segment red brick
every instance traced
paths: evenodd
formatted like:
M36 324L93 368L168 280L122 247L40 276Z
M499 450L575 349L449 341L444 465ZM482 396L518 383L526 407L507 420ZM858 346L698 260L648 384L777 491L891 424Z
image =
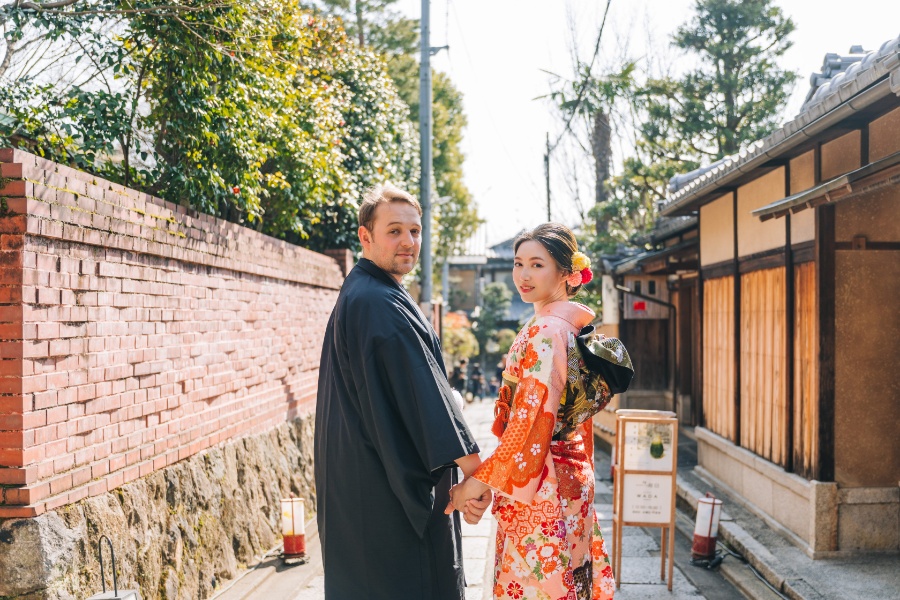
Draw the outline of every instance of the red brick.
M72 504L84 499L88 497L89 493L89 487L85 485L81 487L77 487L69 492L66 504Z
M29 505L34 504L50 495L50 484L46 483L40 483L31 486L20 488L6 490L6 500L8 504L23 505Z
M22 376L22 361L15 359L5 359L0 361L0 377L5 376Z
M0 196L19 197L34 196L34 183L19 179L14 179L12 180L8 180L3 187L0 187Z
M88 487L88 495L92 497L100 495L105 493L109 490L107 481L106 479L93 483Z
M0 415L11 413L22 413L28 410L31 410L31 396L21 395L12 395L8 396L0 395Z
M46 510L51 511L69 504L69 493L63 493L59 495L52 497L48 499L44 502L44 506Z
M34 395L34 406L35 410L39 410L54 407L57 405L59 394L56 390L51 390L44 392L40 392ZM63 419L65 419L65 414L63 414ZM62 410L66 410L64 406ZM60 421L52 421L56 423ZM54 413L55 415L59 413Z
M73 486L73 478L71 473L66 473L49 481L49 489L51 494L54 495L59 494L72 488Z
M36 466L30 466L25 468L0 468L0 485L26 485L34 482L38 473Z
M0 448L0 466L9 467L25 467L25 451L20 448Z
M85 467L72 472L72 485L76 487L80 486L86 483L92 479L91 474L91 469L89 465Z
M41 515L46 510L43 504L37 504L39 505L26 507L6 506L0 506L0 519L7 518L32 518Z

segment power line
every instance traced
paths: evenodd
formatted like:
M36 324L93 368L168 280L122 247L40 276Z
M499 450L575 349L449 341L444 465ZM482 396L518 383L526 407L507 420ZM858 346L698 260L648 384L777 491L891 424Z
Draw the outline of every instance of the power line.
M555 149L565 134L570 131L571 123L583 99L586 91L589 84L591 71L598 56L603 33L610 6L612 0L607 0L607 4L605 9L603 18L596 42L593 55L589 65L587 75L581 85L577 95L575 104L566 122L564 129L560 134L552 146L548 146L548 153Z

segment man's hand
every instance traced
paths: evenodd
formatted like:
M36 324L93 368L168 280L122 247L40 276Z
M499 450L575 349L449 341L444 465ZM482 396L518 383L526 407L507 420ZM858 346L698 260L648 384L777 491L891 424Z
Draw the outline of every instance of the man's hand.
M474 524L479 522L484 512L490 504L492 499L492 494L489 487L468 476L463 482L452 487L450 491L451 501L445 509L445 514L450 514L455 509L461 511L467 523Z

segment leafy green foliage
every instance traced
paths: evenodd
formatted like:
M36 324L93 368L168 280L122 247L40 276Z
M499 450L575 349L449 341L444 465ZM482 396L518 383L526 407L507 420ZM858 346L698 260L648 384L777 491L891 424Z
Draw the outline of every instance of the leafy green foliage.
M316 16L295 0L213 1L173 7L158 1L84 0L64 11L38 11L7 6L5 18L22 26L42 30L53 41L71 45L73 63L91 64L98 75L86 84L70 86L19 79L0 86L0 99L16 122L0 132L6 143L23 143L43 155L149 191L164 198L318 249L356 246L356 202L368 185L387 180L410 188L419 168L415 131L379 57L349 41L338 19Z
M440 276L440 266L447 257L460 250L481 223L472 196L463 181L463 155L460 148L467 121L464 113L462 95L447 75L434 71L432 86L433 177L435 194L440 200L434 207L434 252L438 265L434 272L435 284ZM317 4L326 12L340 17L351 38L359 40L362 32L362 42L385 60L388 72L402 101L409 107L408 120L417 127L419 116L419 21L402 17L394 8L398 0L318 0Z

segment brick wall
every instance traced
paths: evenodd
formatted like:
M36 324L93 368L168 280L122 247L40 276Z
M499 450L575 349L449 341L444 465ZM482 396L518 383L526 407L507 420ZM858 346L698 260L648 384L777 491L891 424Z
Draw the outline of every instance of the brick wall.
M115 488L230 438L263 431L313 408L321 340L343 276L338 261L17 150L0 150L3 179L0 204L0 517L32 516Z

